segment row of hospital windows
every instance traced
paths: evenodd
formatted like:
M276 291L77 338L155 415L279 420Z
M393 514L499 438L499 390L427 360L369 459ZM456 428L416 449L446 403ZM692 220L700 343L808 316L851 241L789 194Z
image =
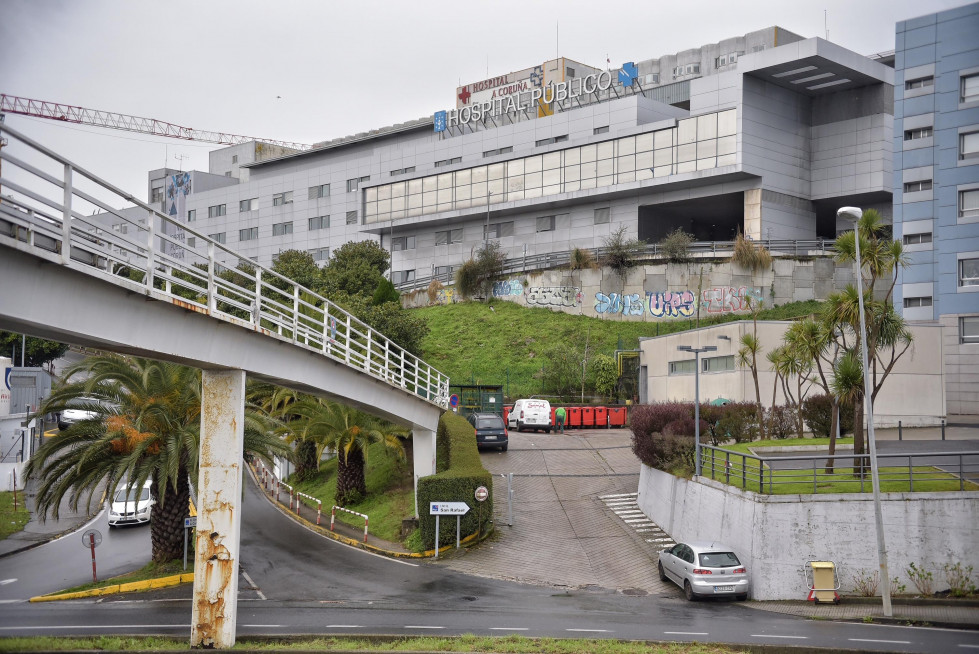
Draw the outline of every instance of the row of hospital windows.
M958 156L959 160L963 160L979 158L979 130L974 132L962 133L959 136L959 141ZM933 127L929 126L904 131L904 141L911 141L933 137Z
M979 101L979 74L964 75L960 77L959 90L959 103L965 103ZM905 81L905 90L911 90L927 88L934 86L934 76L925 76Z
M979 189L970 189L958 191L958 217L963 218L979 217ZM932 180L921 180L912 182L904 182L903 187L904 193L913 193L923 191L928 191L933 189Z
M734 355L727 355L725 356L709 357L700 359L701 365L701 372L707 373L724 372L732 371L736 369L735 359ZM696 370L696 359L685 359L687 360L669 361L669 375L679 375L694 374Z
M736 109L678 120L676 127L492 164L469 168L368 188L365 194L365 224L445 211L484 206L489 202L503 202L534 198L707 169L734 164L737 156Z

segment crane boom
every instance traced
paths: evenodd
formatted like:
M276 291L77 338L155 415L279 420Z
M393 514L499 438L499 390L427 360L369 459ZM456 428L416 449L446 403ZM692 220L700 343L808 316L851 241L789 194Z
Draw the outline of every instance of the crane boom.
M221 132L201 130L180 126L164 121L40 100L0 94L0 111L85 125L90 125L165 137L229 145L255 141L303 151L311 149L312 145L237 135Z

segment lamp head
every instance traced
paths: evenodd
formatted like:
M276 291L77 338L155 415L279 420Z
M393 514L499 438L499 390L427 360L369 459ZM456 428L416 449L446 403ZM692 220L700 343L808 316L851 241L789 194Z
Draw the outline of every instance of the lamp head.
M677 346L677 350L680 351L688 351L686 352L692 351L692 346L684 345L680 345L682 346Z
M847 206L839 209L838 208L837 215L838 218L848 217L853 220L859 220L862 216L863 212L861 208Z

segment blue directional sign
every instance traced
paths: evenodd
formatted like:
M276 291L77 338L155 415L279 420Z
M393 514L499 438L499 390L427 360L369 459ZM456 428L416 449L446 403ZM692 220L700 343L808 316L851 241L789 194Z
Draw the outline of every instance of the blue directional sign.
M435 113L434 118L434 132L442 132L446 130L447 114L448 113L444 110Z
M618 73L618 81L625 87L631 87L634 81L638 76L638 69L634 62L628 62L623 64L621 69Z

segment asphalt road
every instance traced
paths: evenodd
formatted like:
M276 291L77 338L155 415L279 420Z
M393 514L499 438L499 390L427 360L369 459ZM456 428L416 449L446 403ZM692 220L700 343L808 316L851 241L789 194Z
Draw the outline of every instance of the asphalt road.
M439 564L395 561L337 544L303 528L270 505L250 481L246 483L243 511L241 573L237 623L239 635L362 634L456 635L460 634L580 637L797 645L874 651L945 652L979 649L979 632L814 621L752 610L732 601L686 602L680 598L636 597L609 590L562 591L543 586L526 585L456 573ZM189 639L191 615L191 590L189 586L89 600L34 604L26 604L24 590L59 587L87 574L68 561L72 547L84 554L78 534L1 560L4 571L16 570L19 581L0 587L6 602L0 618L0 635L158 634ZM110 531L111 545L148 553L147 528Z

